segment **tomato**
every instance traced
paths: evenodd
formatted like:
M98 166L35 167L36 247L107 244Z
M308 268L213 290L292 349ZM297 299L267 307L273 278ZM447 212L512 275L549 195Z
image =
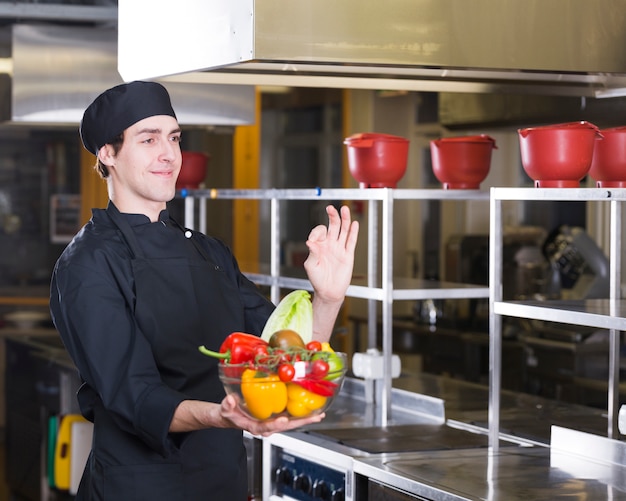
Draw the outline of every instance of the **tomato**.
M270 359L269 356L265 355L258 355L255 359L254 361L249 364L251 367L268 365L270 363Z
M306 349L310 351L317 352L322 350L322 343L316 340L313 340L306 344Z
M278 349L274 349L272 352L272 356L279 364L290 363L292 358L290 354L285 352L284 350Z
M316 379L323 379L328 374L329 368L329 363L322 359L317 359L311 362L311 376Z
M265 345L260 345L256 347L255 346L254 351L255 357L263 356L267 356L268 354L268 347Z
M331 352L323 350L325 351L316 352L313 356L313 361L322 360L327 362L329 367L327 374L325 378L330 380L335 379L339 377L340 373L344 368L344 363L342 358L333 351Z
M284 329L275 332L269 339L269 343L270 347L275 348L287 349L296 347L305 349L305 343L297 332L289 329Z
M295 370L294 366L288 363L284 363L278 366L278 373L279 379L283 382L288 382L293 379L295 374Z

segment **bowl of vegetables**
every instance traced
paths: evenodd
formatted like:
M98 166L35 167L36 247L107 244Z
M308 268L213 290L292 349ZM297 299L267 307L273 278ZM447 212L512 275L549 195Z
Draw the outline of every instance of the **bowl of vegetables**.
M199 347L200 352L208 356L220 359L219 376L227 394L235 395L242 410L254 419L263 420L284 416L296 419L319 414L328 409L340 391L347 369L347 354L333 351L329 343L323 343L312 339L313 314L310 292L303 290L294 290L283 298L269 317L260 336L239 332L231 333L223 342L218 351L212 351L203 346Z
M219 352L212 352L201 346L200 351L209 356L221 358L219 365L219 376L227 394L235 395L242 410L251 417L258 420L272 419L281 416L292 418L302 418L322 413L328 409L339 392L345 377L347 365L347 355L333 350L327 342L311 341L305 344L296 332L288 329L283 329L275 333L268 342L258 337L243 333L233 333L226 339Z

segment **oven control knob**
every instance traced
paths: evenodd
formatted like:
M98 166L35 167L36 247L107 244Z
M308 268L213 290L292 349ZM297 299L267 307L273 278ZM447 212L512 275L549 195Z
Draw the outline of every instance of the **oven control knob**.
M343 487L339 487L338 489L333 490L330 497L330 501L344 501L345 499L345 494L344 489Z
M330 501L331 490L327 483L323 480L316 480L313 485L312 494L314 498L326 501Z
M294 478L293 483L293 487L294 489L303 493L310 494L312 487L312 483L310 477L304 473L300 473Z
M291 470L284 466L280 466L275 471L275 482L277 486L290 486L293 481L293 476Z

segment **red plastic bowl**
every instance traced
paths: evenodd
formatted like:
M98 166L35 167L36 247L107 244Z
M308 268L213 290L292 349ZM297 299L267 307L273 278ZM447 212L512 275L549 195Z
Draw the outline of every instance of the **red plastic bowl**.
M443 185L444 189L479 189L481 183L487 176L490 169L492 150L497 148L495 140L488 135L476 135L472 136L463 136L437 139L430 142L431 157L433 173Z
M626 187L626 126L621 126L602 130L600 131L604 139L596 139L592 161L589 174L596 182L596 187L606 187L621 188Z
M581 121L518 130L522 165L525 171L534 182L536 187L579 187L581 179L587 175L591 165L596 138L602 137L597 127L589 122Z
M182 165L176 183L176 189L197 189L200 183L205 179L207 171L207 164L210 156L200 152L182 151Z
M358 133L345 139L343 143L347 146L348 164L350 172L361 188L396 188L398 182L406 172L409 142L406 138L387 134L369 133Z

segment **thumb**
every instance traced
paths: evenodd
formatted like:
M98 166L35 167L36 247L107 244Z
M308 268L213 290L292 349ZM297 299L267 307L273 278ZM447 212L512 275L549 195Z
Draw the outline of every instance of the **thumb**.
M236 398L232 395L229 394L223 399L222 404L222 409L227 412L230 412L235 410L237 406L237 402Z
M309 234L308 239L308 241L324 241L326 238L326 227L322 225L317 225L319 226L314 227Z

